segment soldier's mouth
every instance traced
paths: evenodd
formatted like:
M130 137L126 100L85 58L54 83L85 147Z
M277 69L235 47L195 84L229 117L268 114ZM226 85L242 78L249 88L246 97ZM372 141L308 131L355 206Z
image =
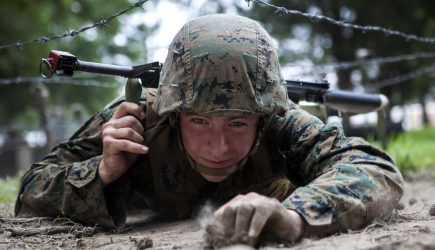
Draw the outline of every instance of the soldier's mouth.
M204 164L206 166L210 168L226 168L231 166L231 159L225 160L220 161L210 160L203 158Z

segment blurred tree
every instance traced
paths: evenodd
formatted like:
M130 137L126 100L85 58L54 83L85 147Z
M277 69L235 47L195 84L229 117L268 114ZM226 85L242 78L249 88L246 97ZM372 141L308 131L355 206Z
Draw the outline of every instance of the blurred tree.
M327 22L310 20L305 17L277 13L275 9L261 5L253 2L251 10L238 9L242 14L262 22L266 28L279 42L279 51L282 64L307 60L311 61L315 64L362 60L377 57L384 57L433 51L434 44L430 44L414 41L408 41L400 37L386 35L381 32L363 32L349 28L343 28ZM420 0L413 1L401 0L390 0L370 2L356 1L320 0L303 1L295 0L290 1L276 0L270 0L269 3L307 13L323 15L338 20L361 25L374 26L380 26L424 37L434 37L435 31L435 2ZM338 81L338 86L342 89L352 89L364 87L369 87L371 82L376 82L408 73L433 63L433 60L422 59L382 65L371 65L335 71ZM392 105L418 101L424 99L433 85L434 78L428 75L409 80L404 80L397 84L381 88L377 91L388 96ZM318 75L317 78L321 78L325 75ZM344 122L345 127L347 123L346 118ZM316 76L314 71L312 76Z
M142 24L138 26L134 37L123 37L121 23L128 14L143 10L136 8L124 15L112 20L108 25L101 28L93 28L74 37L54 40L46 43L38 43L18 48L12 48L0 50L0 78L29 77L39 77L39 59L47 56L49 51L53 49L67 51L77 56L80 60L113 63L137 62L146 57L146 48L143 41L152 29ZM0 45L10 44L16 41L26 41L44 36L48 37L61 34L96 23L130 6L132 2L127 0L113 1L96 0L92 1L76 0L51 0L37 1L16 0L12 1L2 1L0 11ZM32 86L27 83L0 85L0 127L4 127L17 122L25 123L27 127L34 127L38 122L36 111L29 97L29 93ZM92 113L98 110L119 93L119 89L71 85L68 78L62 78L62 84L46 84L50 94L49 105L59 105L67 107L73 103L82 103ZM104 78L109 84L123 79L111 78ZM117 43L117 38L127 39L127 43Z
M260 21L273 36L278 39L280 58L283 65L290 62L312 61L315 65L320 64L346 61L363 60L373 57L395 56L433 50L434 45L411 41L377 32L365 32L339 27L327 22L315 22L304 17L276 13L275 9L251 3L251 8L246 8L246 3L242 1L243 7L234 1L205 1L202 6L192 6L204 13L229 12L238 11L244 15ZM0 50L0 78L9 78L19 76L37 76L40 57L46 57L50 49L68 50L82 60L97 61L112 63L122 62L133 63L143 63L146 51L144 41L154 27L148 27L143 24L136 27L137 32L127 37L122 37L121 18L113 20L107 27L89 30L73 38L60 39L44 44L36 44L18 49ZM64 34L67 30L77 29L96 22L126 8L132 2L127 0L109 2L101 0L90 1L76 0L45 0L39 3L24 0L2 1L0 11L0 45L56 34ZM411 1L401 0L390 0L371 2L354 1L318 0L303 1L297 0L268 0L272 4L313 14L317 13L334 19L362 25L376 25L422 36L433 36L435 29L435 2L420 0ZM351 89L367 87L373 82L402 75L420 68L428 64L428 59L423 59L390 64L365 66L332 72L337 76L340 89ZM64 77L65 84L51 84L47 86L50 92L50 105L67 105L74 102L84 103L91 113L99 109L117 93L117 89L90 87L79 87L67 84L69 79ZM37 116L29 99L29 84L0 85L0 127L16 121L33 121ZM429 92L434 77L426 75L391 86L380 88L380 92L388 96L393 105L424 98ZM191 0L173 1L185 5L194 4ZM313 71L312 75L320 79L326 76ZM115 81L119 78L110 78L106 81Z

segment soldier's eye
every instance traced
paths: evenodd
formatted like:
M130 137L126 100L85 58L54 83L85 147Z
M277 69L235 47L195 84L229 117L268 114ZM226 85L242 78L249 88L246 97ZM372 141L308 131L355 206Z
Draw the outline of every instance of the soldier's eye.
M196 124L207 124L207 121L206 120L202 118L198 118L196 117L197 118L192 118L191 121Z
M231 123L230 126L235 127L242 127L246 126L246 124L242 122L235 121Z

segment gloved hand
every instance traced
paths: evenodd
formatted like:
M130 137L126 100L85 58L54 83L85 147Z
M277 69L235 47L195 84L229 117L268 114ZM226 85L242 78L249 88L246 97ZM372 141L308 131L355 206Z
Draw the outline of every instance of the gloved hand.
M144 140L143 135L144 129L141 123L145 117L145 114L142 107L137 104L129 102L122 102L119 106L110 120L103 125L102 137L103 143L103 158L99 166L99 175L103 185L107 185L118 178L126 172L131 165L137 158L139 154L144 154L148 153L148 148L143 144Z
M216 221L222 224L223 233L230 244L248 244L254 246L257 242L261 233L267 234L281 240L292 242L298 239L302 234L304 225L301 216L295 211L286 209L277 199L271 198L254 193L249 193L245 195L238 195L218 209L213 215Z

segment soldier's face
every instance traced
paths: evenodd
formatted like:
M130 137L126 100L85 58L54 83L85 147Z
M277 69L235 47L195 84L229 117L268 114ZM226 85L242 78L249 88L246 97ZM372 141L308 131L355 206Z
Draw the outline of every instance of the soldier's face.
M204 166L215 169L226 168L232 167L244 158L250 151L256 137L256 133L259 119L259 115L255 114L247 115L243 115L209 116L180 113L180 126L182 139L185 150L195 162ZM216 176L199 172L207 181L218 182L224 180L228 176Z

